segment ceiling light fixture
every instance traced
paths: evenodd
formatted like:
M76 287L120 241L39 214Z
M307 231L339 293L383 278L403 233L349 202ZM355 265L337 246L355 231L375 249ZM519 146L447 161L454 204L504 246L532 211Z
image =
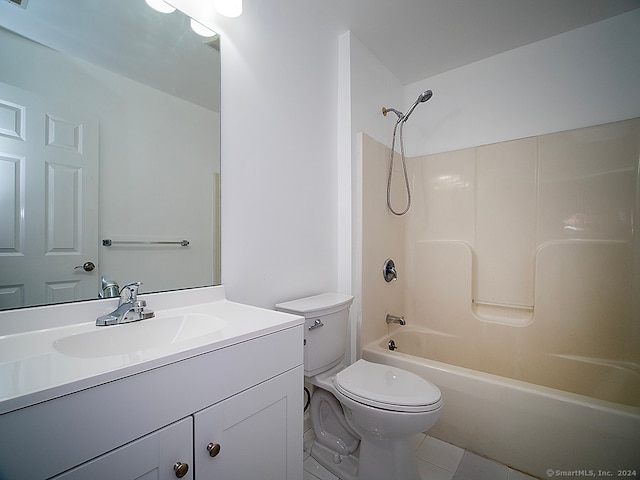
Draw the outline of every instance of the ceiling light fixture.
M148 6L157 11L163 13L172 13L177 9L163 0L145 0Z
M203 25L192 18L191 17L190 24L193 31L199 35L205 37L214 37L218 35L216 32Z
M242 14L242 0L214 0L214 6L217 11L222 15L231 18L236 18Z

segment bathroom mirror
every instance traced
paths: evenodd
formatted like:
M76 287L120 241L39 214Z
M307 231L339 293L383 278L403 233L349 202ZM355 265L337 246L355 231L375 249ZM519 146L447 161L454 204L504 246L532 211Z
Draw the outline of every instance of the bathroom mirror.
M178 11L166 15L152 9L142 0L7 0L0 3L0 309L100 298L105 279L122 285L134 281L143 281L140 293L144 293L220 284L220 233L219 210L220 157L220 53L218 36L200 37L190 27L190 18Z

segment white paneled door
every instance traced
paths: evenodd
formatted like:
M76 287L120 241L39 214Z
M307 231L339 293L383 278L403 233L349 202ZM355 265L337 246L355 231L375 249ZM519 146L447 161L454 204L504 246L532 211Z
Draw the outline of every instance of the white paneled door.
M46 99L21 89L0 82L0 309L47 303L55 303L96 297L98 289L98 120L69 105L73 99Z

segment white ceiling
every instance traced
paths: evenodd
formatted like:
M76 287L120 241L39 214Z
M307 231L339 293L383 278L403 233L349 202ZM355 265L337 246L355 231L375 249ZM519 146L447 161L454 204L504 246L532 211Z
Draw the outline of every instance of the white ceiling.
M534 42L632 10L640 7L640 0L299 0L320 20L338 33L350 30L404 85Z
M349 30L405 85L463 65L640 7L640 0L298 0L314 17L337 35ZM219 53L208 47L203 47L201 38L190 39L195 36L187 25L187 18L179 14L163 15L153 11L141 0L29 0L25 10L0 0L0 25L39 41L142 81L158 88L219 111L218 95L213 93L219 90ZM163 45L161 58L157 62L150 54L152 47ZM182 61L193 60L189 67L184 67Z
M0 0L0 26L57 50L215 111L220 111L220 54L216 43L195 34L189 26L189 18L179 12L168 15L154 11L142 0L28 0L25 9Z

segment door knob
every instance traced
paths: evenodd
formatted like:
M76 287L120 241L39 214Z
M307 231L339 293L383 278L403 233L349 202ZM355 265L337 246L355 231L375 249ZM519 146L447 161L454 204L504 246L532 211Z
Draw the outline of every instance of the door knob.
M78 269L81 268L85 271L89 272L94 270L95 269L95 265L93 262L89 261L81 265L74 267L74 269Z

